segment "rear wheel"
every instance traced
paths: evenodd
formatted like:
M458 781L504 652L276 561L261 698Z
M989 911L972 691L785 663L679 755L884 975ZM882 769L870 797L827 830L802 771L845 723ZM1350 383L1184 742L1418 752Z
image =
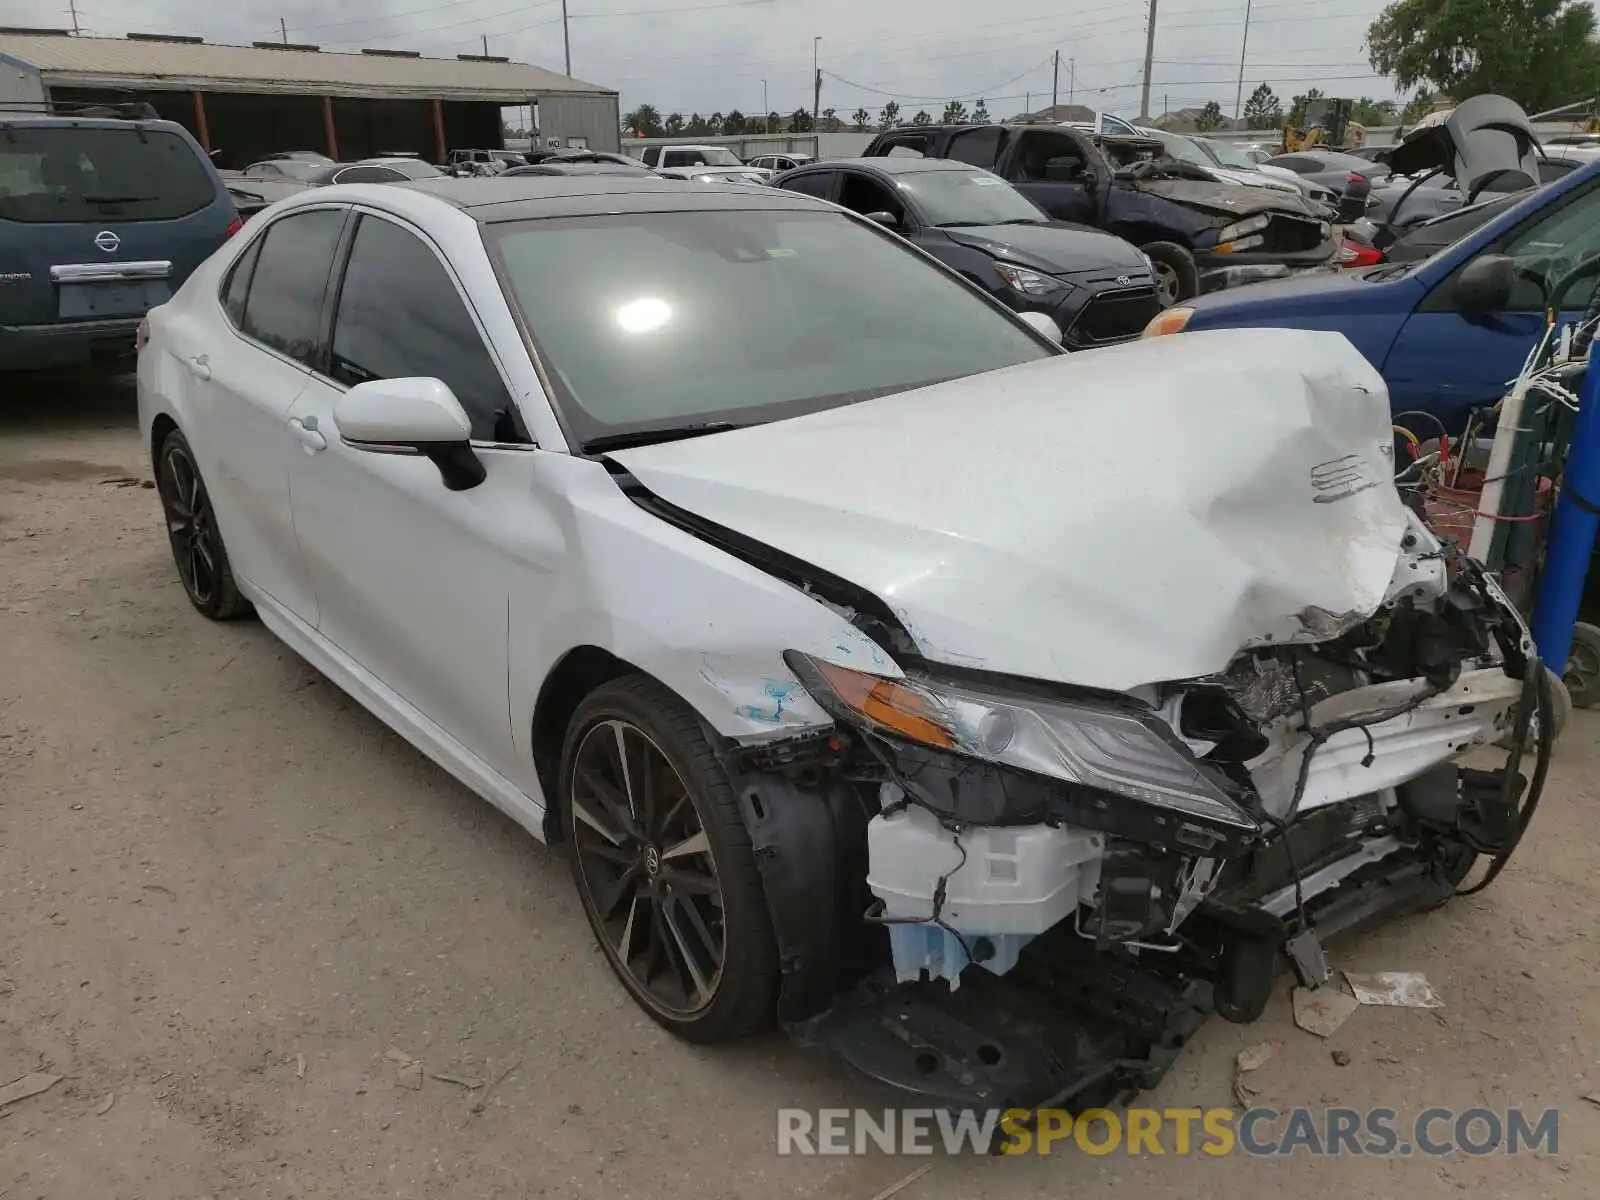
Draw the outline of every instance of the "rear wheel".
M169 539L178 573L191 604L202 614L214 620L234 619L252 611L237 587L211 502L187 441L176 428L165 437L157 458L156 482L166 521Z
M615 973L639 1005L660 1024L688 1040L710 1044L743 1036L771 1022L778 986L777 957L764 894L737 798L694 713L666 689L638 675L605 683L582 702L570 722L564 746L559 795L572 872L591 927Z

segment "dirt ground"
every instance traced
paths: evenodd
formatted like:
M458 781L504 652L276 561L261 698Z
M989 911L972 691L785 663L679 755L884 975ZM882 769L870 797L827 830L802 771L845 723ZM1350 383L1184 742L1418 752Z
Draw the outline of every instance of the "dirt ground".
M1267 1035L1285 1046L1254 1078L1267 1105L1560 1109L1559 1150L1552 1156L1296 1160L1293 1177L1259 1158L1057 1154L1047 1158L778 1157L775 1109L883 1105L830 1062L798 1051L779 1034L733 1049L697 1050L667 1037L628 1002L595 948L561 860L443 774L255 624L211 625L189 609L171 565L135 424L131 382L0 381L0 1085L35 1069L63 1076L50 1091L0 1108L0 1197L193 1199L199 1197L807 1197L872 1200L930 1161L933 1169L895 1194L905 1199L1058 1197L1113 1183L1129 1198L1259 1194L1292 1178L1297 1196L1600 1196L1600 1083L1600 714L1579 713L1564 738L1543 809L1516 861L1492 890L1333 949L1338 967L1423 970L1447 1003L1439 1012L1363 1007L1326 1043L1293 1027L1284 982L1267 1016L1253 1028L1210 1022L1149 1102L1161 1107L1228 1106L1234 1054ZM437 1076L495 1083L486 1097Z

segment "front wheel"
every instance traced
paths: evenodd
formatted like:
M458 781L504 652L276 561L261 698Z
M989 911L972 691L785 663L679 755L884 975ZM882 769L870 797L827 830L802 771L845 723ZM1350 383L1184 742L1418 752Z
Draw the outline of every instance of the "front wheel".
M1192 254L1182 246L1172 242L1156 241L1140 247L1151 260L1155 271L1155 282L1159 300L1164 309L1198 295L1198 269Z
M703 1043L725 1042L753 1032L772 1020L778 988L777 954L759 874L735 794L694 713L665 688L639 675L603 684L580 704L569 725L563 749L559 796L572 873L592 929L619 980L651 1018L688 1041Z

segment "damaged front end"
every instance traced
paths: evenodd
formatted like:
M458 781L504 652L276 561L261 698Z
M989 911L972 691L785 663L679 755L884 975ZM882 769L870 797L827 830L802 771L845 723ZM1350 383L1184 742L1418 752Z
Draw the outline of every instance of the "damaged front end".
M902 677L874 676L791 651L788 666L837 724L833 732L739 751L735 759L784 957L786 1019L805 1042L829 1046L865 1075L910 1095L950 1105L1041 1107L1094 1105L1155 1083L1207 1013L1250 1022L1264 1010L1275 974L1288 963L1310 987L1327 979L1321 944L1330 936L1445 901L1483 855L1501 866L1519 840L1548 763L1548 721L1536 722L1544 680L1519 617L1475 563L1452 557L1413 519L1386 600L1373 615L1303 612L1303 637L1243 650L1223 672L1119 693L1069 688L921 664ZM1496 742L1513 746L1504 766L1485 770L1456 760ZM1545 731L1531 785L1522 772L1523 748Z

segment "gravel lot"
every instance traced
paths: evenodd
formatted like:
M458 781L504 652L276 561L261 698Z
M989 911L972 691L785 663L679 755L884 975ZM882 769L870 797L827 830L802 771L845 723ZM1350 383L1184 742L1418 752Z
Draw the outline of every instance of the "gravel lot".
M427 762L255 624L211 625L190 611L172 569L134 420L131 381L7 380L0 387L0 1084L39 1068L64 1077L47 1092L0 1109L0 1197L525 1197L812 1197L871 1200L927 1160L777 1157L774 1109L880 1104L827 1061L800 1053L778 1034L736 1049L700 1050L672 1041L633 1008L595 949L561 861ZM1423 970L1447 1002L1442 1012L1363 1008L1326 1044L1292 1026L1284 983L1267 1017L1250 1029L1212 1021L1151 1100L1161 1106L1229 1106L1232 1056L1263 1036L1282 1037L1285 1048L1255 1076L1265 1104L1560 1108L1560 1150L1555 1156L1300 1160L1290 1178L1274 1163L1235 1157L939 1159L898 1197L1060 1197L1113 1182L1134 1198L1292 1192L1320 1196L1600 1196L1600 1088L1600 752L1600 714L1579 713L1568 730L1531 840L1491 891L1334 949L1340 967ZM467 1090L434 1074L497 1082L479 1112Z

